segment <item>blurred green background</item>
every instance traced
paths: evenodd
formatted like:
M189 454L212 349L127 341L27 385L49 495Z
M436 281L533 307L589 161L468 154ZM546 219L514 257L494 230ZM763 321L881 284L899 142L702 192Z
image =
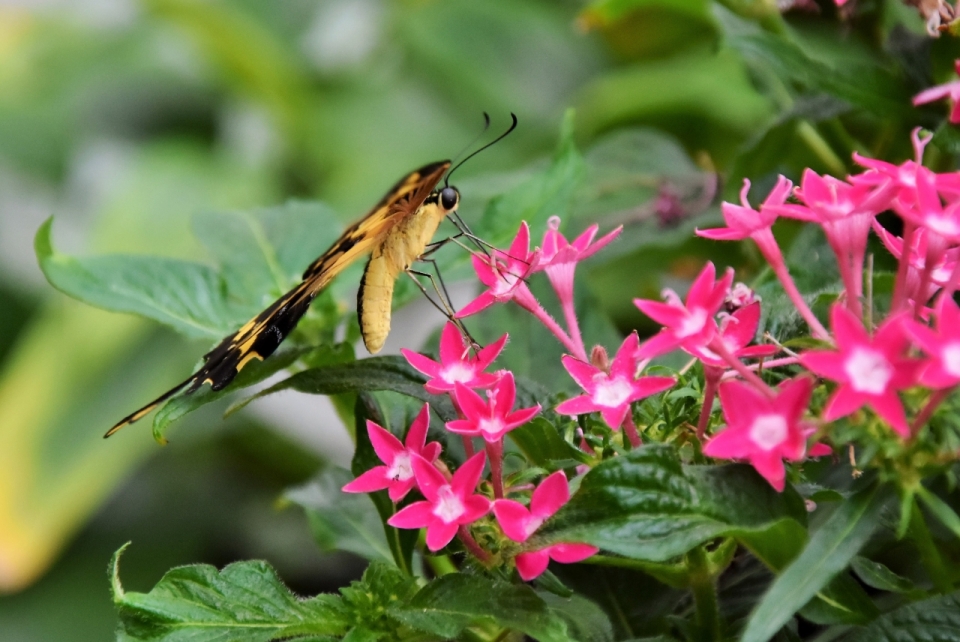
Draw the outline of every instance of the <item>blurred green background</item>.
M196 213L274 205L292 198L324 200L347 222L364 213L400 175L423 163L452 156L478 134L486 110L499 131L517 113L518 131L464 166L457 177L467 221L478 219L485 203L543 165L554 151L568 107L587 176L566 228L574 234L596 219L604 229L625 223L625 241L586 274L585 286L621 329L644 326L630 301L689 278L712 252L724 251L721 261L756 270L756 256L692 240L691 229L717 221L719 196L737 194L743 175L769 187L779 171L795 176L803 166L843 174L853 149L900 159L909 154L909 127L936 125L944 109L910 110L909 95L947 74L957 47L952 39L929 40L913 11L895 2L862 2L857 21L841 20L831 3L783 16L773 3L696 0L290 0L52 0L0 7L0 592L0 640L109 640L115 622L105 579L108 556L128 539L134 544L124 558L124 586L143 591L175 564L266 557L296 592L332 590L363 570L358 558L318 553L301 512L279 501L284 488L308 478L325 462L349 460L350 440L322 400L302 400L289 393L222 421L217 407L194 414L161 449L140 424L105 442L99 437L114 421L183 377L207 347L142 319L95 310L52 290L36 266L32 243L35 230L53 215L56 246L71 254L128 253L204 259L189 223Z

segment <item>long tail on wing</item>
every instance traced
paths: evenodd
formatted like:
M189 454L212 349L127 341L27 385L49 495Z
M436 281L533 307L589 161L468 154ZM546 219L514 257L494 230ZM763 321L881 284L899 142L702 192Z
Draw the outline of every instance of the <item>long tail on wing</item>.
M275 351L286 336L290 333L307 310L313 299L329 279L319 285L316 279L305 281L279 299L236 332L226 338L204 356L204 364L200 369L184 381L145 406L125 417L104 434L108 437L127 425L137 421L186 387L186 394L192 393L205 383L210 383L212 390L220 390L231 382L243 366L252 359L263 360Z

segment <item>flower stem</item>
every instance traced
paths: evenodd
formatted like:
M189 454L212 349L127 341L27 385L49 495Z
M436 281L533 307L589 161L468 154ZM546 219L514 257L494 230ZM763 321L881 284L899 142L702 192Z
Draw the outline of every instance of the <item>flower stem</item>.
M704 364L705 384L703 398L703 403L697 426L697 438L701 441L704 439L706 431L712 412L713 402L717 392L719 383L724 371L719 368L705 365Z
M573 301L571 296L571 299L562 302L563 311L572 342L578 347L578 352L574 352L574 356L584 361L588 361Z
M798 290L786 266L785 261L778 247L774 246L776 254L765 257L784 289L788 297L794 305L801 317L806 321L812 332L818 339L829 340L830 334L815 316Z
M490 554L481 547L472 536L467 526L461 525L458 530L458 537L466 549L479 560L484 563L488 563L491 559Z
M468 458L472 457L475 453L473 445L472 438L466 435L461 435L465 457Z
M637 448L642 445L642 441L639 435L638 429L633 419L631 410L627 412L622 427L633 449Z
M728 350L719 335L713 339L708 346L708 348L722 358L726 363L746 380L753 385L763 394L771 398L775 397L775 392L757 375L738 359L733 355Z
M902 308L906 299L906 285L909 266L909 260L912 242L915 226L907 220L904 224L901 255L895 280L891 306L891 312L897 312Z
M486 442L486 449L487 455L491 468L491 474L495 498L500 499L504 498L504 492L502 472L503 446L502 438L494 442Z
M917 415L911 425L910 436L911 439L915 438L924 425L930 418L936 409L949 395L953 390L953 388L945 388L947 389L938 390L932 393L926 404Z
M572 355L585 362L589 361L582 345L578 346L564 331L558 324L530 293L529 296L521 295L515 296L513 301L529 312L549 330Z
M799 362L799 357L795 356L779 358L778 359L766 360L762 362L745 366L748 370L755 371L761 369L759 368L768 369L782 366L793 365ZM721 380L727 379L736 376L737 373L732 371L727 371L721 378Z

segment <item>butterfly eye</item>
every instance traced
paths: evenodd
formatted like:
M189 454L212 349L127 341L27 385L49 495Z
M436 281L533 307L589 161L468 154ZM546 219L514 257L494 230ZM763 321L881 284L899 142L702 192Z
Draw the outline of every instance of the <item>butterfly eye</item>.
M445 210L452 211L457 207L459 199L459 194L455 187L446 187L440 191L440 204Z

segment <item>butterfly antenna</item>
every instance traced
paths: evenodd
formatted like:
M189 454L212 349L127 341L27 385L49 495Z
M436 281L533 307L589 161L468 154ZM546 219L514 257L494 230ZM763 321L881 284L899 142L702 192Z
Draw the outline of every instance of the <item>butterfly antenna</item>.
M506 131L494 140L480 148L476 150L460 161L450 170L448 171L445 183L446 186L454 172L467 161L488 148L497 143L511 133L517 127L518 121L517 116L511 112L512 124Z
M479 139L484 135L489 128L491 122L489 114L484 111L483 116L485 123L480 133L459 151L454 157L454 164L457 164L457 159L471 147L476 144ZM451 172L448 171L444 183L445 188L449 186L449 176Z

